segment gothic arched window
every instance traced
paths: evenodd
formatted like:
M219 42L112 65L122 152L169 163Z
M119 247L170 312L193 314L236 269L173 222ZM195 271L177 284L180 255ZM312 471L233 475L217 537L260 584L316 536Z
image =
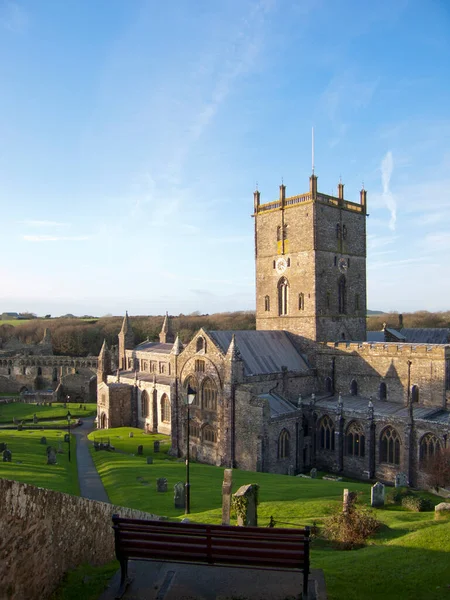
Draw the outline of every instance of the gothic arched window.
M386 400L387 398L387 387L385 382L381 382L379 388L379 396L380 400Z
M323 451L324 450L334 451L335 447L334 434L334 424L332 420L326 415L319 421L320 447Z
M211 443L216 443L217 441L217 434L215 429L211 426L208 425L204 427L203 432L203 441Z
M430 433L426 433L422 438L420 445L420 461L425 462L434 457L442 448L441 442L436 436Z
M217 388L215 384L211 379L207 378L203 383L202 392L202 401L203 399L202 405L204 409L211 410L217 410Z
M146 390L143 390L141 394L141 414L143 418L148 417L149 399L148 394Z
M327 393L331 393L332 391L333 386L332 385L332 381L331 377L327 377L325 381L325 388Z
M300 294L299 292L299 296L298 301L299 299L298 306L299 310L304 310L304 294L302 291Z
M197 340L196 345L196 352L201 352L199 351L205 350L205 342L204 338L200 336Z
M190 421L189 426L189 433L190 437L194 437L199 438L200 436L200 429L199 425L195 422L194 421Z
M346 442L345 447L348 456L364 457L365 453L365 437L363 429L360 425L353 421L347 429L346 436Z
M167 395L168 394L163 394L162 398L161 399L161 421L164 422L169 423L171 420L171 410L170 401Z
M340 314L345 314L346 312L346 281L345 276L342 275L339 280L338 285L338 309Z
M198 383L195 377L191 375L191 376L187 377L183 384L184 390L185 400L186 398L187 390L189 385L195 392L197 392L194 400L192 405L195 406L199 406L200 404L199 402Z
M278 311L280 316L287 315L288 313L289 291L289 284L287 279L284 277L278 282Z
M278 458L281 459L289 458L290 454L290 437L289 432L285 429L283 429L280 434L278 440Z
M270 311L270 298L267 294L264 299L265 312L266 311Z
M350 388L350 392L352 396L356 396L358 393L358 387L357 382L354 378L351 382Z
M397 465L400 465L400 439L397 431L393 427L389 426L382 431L380 438L380 462Z

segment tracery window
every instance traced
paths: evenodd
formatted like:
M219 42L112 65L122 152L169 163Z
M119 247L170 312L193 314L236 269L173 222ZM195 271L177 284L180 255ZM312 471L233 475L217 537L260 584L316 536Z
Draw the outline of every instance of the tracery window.
M217 410L217 388L215 384L211 379L208 378L204 381L202 390L203 408L210 410Z
M289 458L290 454L290 437L289 432L284 428L279 435L278 444L278 458L281 459Z
M365 437L363 429L360 425L355 422L352 422L347 429L346 438L346 446L347 455L352 456L360 457L364 457L365 453Z
M279 314L280 316L287 315L288 313L289 288L288 280L284 277L279 280L278 286L278 302Z
M422 438L420 445L420 461L425 462L434 457L442 448L441 442L436 436L431 433L426 433Z
M217 441L217 435L216 431L213 427L208 425L204 427L203 432L203 441L211 443L216 443Z
M400 465L400 439L397 431L393 427L389 426L382 431L380 438L380 462L397 465Z
M170 423L171 419L171 410L170 401L167 395L168 394L163 394L162 398L161 399L161 421L163 422Z
M334 442L335 435L334 424L332 420L326 414L321 420L319 424L320 444L320 448L323 450L334 451L335 447L335 440Z
M141 414L144 419L148 416L149 408L149 399L148 394L146 390L143 390L141 394Z

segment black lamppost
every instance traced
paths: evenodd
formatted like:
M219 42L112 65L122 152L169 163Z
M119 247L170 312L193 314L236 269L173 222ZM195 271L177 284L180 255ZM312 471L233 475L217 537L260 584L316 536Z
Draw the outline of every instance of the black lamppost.
M70 463L71 461L71 453L70 434L71 430L70 428L71 418L71 414L69 410L66 416L68 423L68 458Z
M186 455L186 472L185 495L185 514L190 514L190 493L189 470L189 437L190 405L194 402L196 395L196 391L194 390L188 384L186 401L187 409L187 414L186 437L187 442Z

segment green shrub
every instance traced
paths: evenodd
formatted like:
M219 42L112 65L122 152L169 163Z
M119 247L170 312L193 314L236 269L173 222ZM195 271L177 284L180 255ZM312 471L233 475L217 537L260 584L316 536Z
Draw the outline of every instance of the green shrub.
M399 505L403 505L402 504L404 498L413 496L411 490L406 487L397 487L399 488L394 488L388 491L386 498L388 503Z
M323 530L325 537L334 542L338 548L345 549L351 549L365 544L367 538L372 535L380 528L381 524L374 516L374 512L365 507L361 507L353 505L349 511L345 513L341 509L326 520Z
M402 506L412 511L417 512L421 512L433 510L433 505L431 501L426 499L419 496L409 495L402 498Z

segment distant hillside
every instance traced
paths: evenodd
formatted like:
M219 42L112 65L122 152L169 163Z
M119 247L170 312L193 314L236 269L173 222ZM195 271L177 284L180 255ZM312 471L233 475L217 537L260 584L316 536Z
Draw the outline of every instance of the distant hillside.
M386 314L383 311L371 310L367 310L367 316L370 316Z

